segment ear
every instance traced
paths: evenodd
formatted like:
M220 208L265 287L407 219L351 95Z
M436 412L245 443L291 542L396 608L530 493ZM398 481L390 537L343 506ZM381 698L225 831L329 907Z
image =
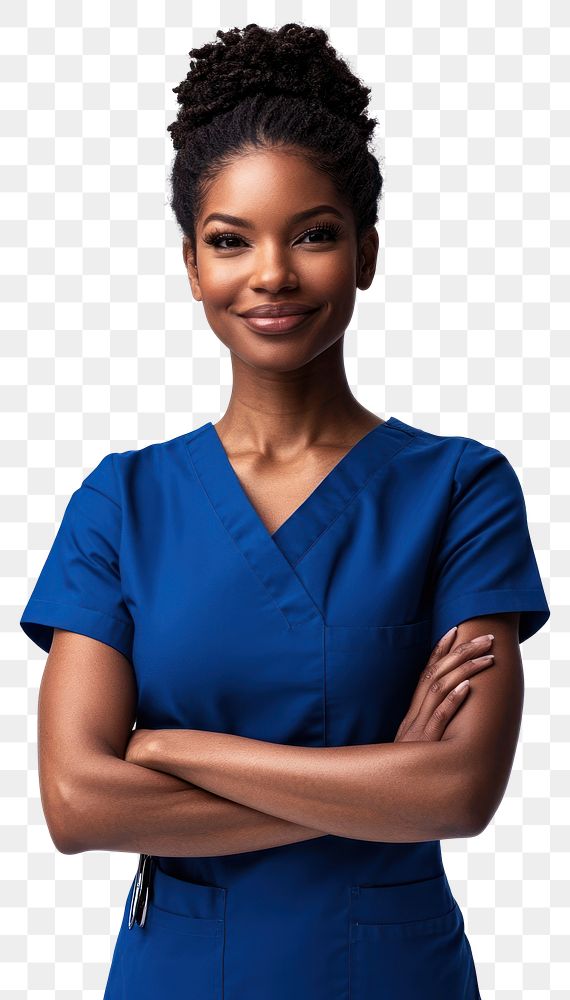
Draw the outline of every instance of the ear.
M357 272L357 287L362 290L369 289L375 274L379 242L379 238L376 228L372 225L365 233L361 240L358 251Z
M198 274L198 270L196 260L196 256L194 252L190 240L184 235L182 247L183 259L191 287L193 297L198 301L202 300Z

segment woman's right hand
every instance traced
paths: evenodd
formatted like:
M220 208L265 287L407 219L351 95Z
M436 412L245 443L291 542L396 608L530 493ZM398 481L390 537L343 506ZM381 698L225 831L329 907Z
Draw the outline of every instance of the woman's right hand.
M401 723L394 742L411 741L431 742L440 740L451 718L463 703L469 690L468 682L459 692L456 686L462 681L494 664L494 655L489 653L494 637L482 636L460 644L450 651L456 636L457 630L453 629L440 639L434 648L417 684L409 709Z

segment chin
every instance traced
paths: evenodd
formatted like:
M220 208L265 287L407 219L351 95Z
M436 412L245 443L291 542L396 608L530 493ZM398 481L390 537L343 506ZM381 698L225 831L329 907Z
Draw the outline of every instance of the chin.
M245 350L241 344L238 348L229 346L229 350L237 356L244 363L257 370L267 372L285 372L298 370L310 363L331 345L317 346L309 343L305 344L298 343L286 345L270 344L263 350Z

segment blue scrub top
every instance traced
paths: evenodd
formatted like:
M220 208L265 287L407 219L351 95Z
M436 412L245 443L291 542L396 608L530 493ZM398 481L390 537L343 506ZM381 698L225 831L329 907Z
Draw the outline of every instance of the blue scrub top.
M393 741L434 644L451 626L479 615L519 610L521 643L538 631L551 616L529 534L524 497L516 473L504 454L470 437L437 435L391 417L361 438L274 534L269 533L243 489L212 422L162 443L106 455L70 497L59 530L19 623L30 639L48 653L55 627L84 634L114 647L130 659L138 684L138 727L204 729L289 745L336 746ZM368 1000L377 994L395 1000L479 999L475 969L460 910L446 880L439 841L412 843L371 842L331 836L235 855L157 859L146 925L126 929L130 887L104 1000L121 997L122 981L141 1000L158 988L172 999L191 980L197 1000L341 1000Z

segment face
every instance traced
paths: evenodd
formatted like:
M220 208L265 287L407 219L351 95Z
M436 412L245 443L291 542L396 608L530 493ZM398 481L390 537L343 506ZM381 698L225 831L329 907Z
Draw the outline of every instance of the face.
M373 226L357 246L355 223L351 207L340 197L329 177L313 167L302 154L292 150L258 150L241 154L219 174L209 188L196 224L196 258L185 238L182 251L194 298L202 301L208 324L230 351L248 365L264 370L287 371L303 366L342 339L353 313L357 288L368 288L374 276L378 246L378 234ZM255 323L241 314L260 305L302 305L312 311L292 318Z

